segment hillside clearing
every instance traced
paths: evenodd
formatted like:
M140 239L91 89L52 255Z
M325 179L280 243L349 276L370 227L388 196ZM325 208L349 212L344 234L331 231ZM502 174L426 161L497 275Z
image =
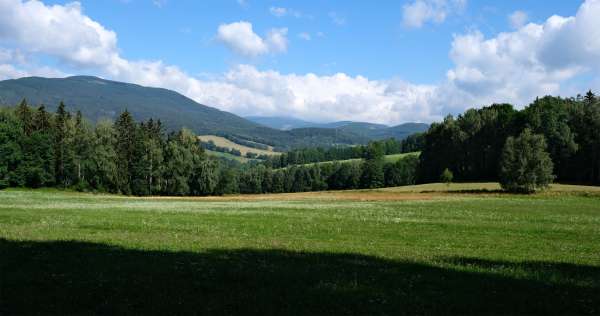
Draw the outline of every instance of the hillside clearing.
M399 160L408 156L414 155L416 156L420 155L420 152L412 152L408 153L405 153L385 155L384 158L386 163L393 163ZM363 160L362 158L353 158L355 159L350 159L330 161L317 162L313 163L301 164L301 166L310 166L326 164L341 163L359 162ZM289 169L290 166L285 167Z
M237 156L230 153L226 153L217 151L207 150L209 149L204 149L205 152L209 155L217 157L222 157L230 160L234 160L238 161L242 163L247 163L247 162L256 160L257 159L252 159L241 156Z
M239 150L244 157L248 152L254 153L258 155L267 155L271 156L280 154L279 152L275 152L271 146L269 146L269 150L265 150L246 146L238 144L226 138L218 136L212 135L201 135L197 138L203 142L207 142L212 141L216 146Z
M286 314L307 315L322 314L598 314L600 307L600 252L596 241L600 239L600 196L596 187L555 185L549 192L532 196L501 194L473 194L448 192L480 189L495 190L494 183L482 184L438 184L366 191L304 193L276 195L194 198L139 198L48 190L0 190L0 276L1 310L17 314L107 314ZM387 200L381 196L405 196L404 200ZM344 195L371 199L344 199Z

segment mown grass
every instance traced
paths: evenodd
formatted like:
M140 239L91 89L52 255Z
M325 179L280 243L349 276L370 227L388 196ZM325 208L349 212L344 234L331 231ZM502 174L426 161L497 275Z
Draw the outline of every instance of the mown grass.
M222 157L230 160L234 160L238 161L242 163L246 163L250 161L259 161L256 159L250 159L242 156L238 156L228 153L221 152L209 150L205 149L205 152L209 155L218 157Z
M268 146L268 150L260 149L238 144L224 137L212 135L202 135L197 138L204 142L213 141L216 146L239 150L244 157L249 152L254 153L258 155L269 155L269 156L282 154L279 152L275 152L271 146Z
M414 155L416 156L420 155L420 152L411 152L409 153L405 153L385 155L384 159L386 163L393 163L405 157ZM342 163L359 162L363 160L362 158L355 158L351 159L340 160L328 161L318 162L312 163L302 164L302 166L310 166L328 164L338 163Z
M499 194L427 193L427 199L402 201L402 196L413 197L440 185L422 188L386 189L372 194L397 194L398 201L348 201L327 193L310 195L286 195L286 201L267 195L259 199L238 200L234 197L206 199L182 198L136 198L54 191L4 190L0 194L0 314L107 314L358 314L600 314L600 195L571 193L578 190L586 192L595 188L556 186L553 192L532 196ZM472 185L462 184L460 191L468 191ZM346 194L370 194L365 191Z

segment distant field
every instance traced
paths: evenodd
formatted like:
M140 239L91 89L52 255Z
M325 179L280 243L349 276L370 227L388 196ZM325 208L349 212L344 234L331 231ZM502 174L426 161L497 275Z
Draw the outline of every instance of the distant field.
M376 190L369 190L196 198L153 197L141 198L44 190L3 190L0 195L0 314L213 314L296 315L351 314L357 315L440 314L600 314L600 187L554 185L549 192L531 196L498 193L496 183L479 184L433 184Z
M222 147L239 150L244 157L249 151L258 155L279 155L279 152L274 152L272 147L269 146L269 150L264 150L250 147L238 144L233 142L226 138L218 136L212 135L202 135L197 138L204 142L213 141L217 146Z
M416 156L420 155L420 152L412 152L410 153L403 153L399 154L385 155L385 161L388 162L395 162L407 156L412 155L416 155ZM322 164L340 163L357 162L363 160L360 158L356 158L354 159L339 160L333 161L327 161L314 163L302 164L305 166L311 166L317 164L319 165Z
M231 160L235 160L244 163L248 162L255 159L250 159L245 157L233 155L234 154L220 152L216 151L208 150L205 149L205 152L209 155L213 156L226 158Z

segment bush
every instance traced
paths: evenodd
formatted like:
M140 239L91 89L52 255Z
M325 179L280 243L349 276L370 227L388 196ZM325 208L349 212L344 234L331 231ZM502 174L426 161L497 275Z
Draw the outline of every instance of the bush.
M447 167L442 173L440 177L440 181L448 185L453 181L453 174Z
M531 130L525 129L517 138L509 137L506 142L503 151L500 166L500 181L502 188L510 192L521 193L533 193L539 190L546 189L554 179L553 170L553 163L546 149L547 148L545 136L537 134L532 134Z

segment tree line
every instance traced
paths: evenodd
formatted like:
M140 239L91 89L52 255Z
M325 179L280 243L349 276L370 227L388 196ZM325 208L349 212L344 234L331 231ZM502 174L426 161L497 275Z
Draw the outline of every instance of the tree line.
M203 195L245 193L271 193L383 187L442 181L499 181L506 190L529 193L544 188L554 180L575 183L600 184L600 101L590 90L584 97L571 98L547 97L539 98L522 110L515 110L511 104L496 104L479 109L471 109L455 118L449 115L441 122L432 124L426 133L414 135L402 141L391 140L375 141L363 146L300 149L271 157L260 163L234 164L207 155L197 137L188 128L166 133L160 121L135 122L129 112L122 112L115 122L101 121L93 126L78 113L69 113L61 103L56 113L48 113L43 106L32 108L24 101L17 107L0 108L0 187L59 187L93 191L141 195ZM409 155L393 163L385 161L385 154L421 151L420 155Z
M584 97L566 98L548 96L536 99L533 103L519 111L509 104L496 104L479 109L471 109L456 118L449 116L439 123L433 123L426 134L418 169L418 181L423 183L437 180L445 168L449 169L457 181L495 181L505 179L510 169L509 165L513 164L512 169L535 169L535 165L525 166L526 157L522 156L521 166L513 166L519 161L510 155L526 155L545 165L551 174L544 173L541 177L546 179L550 176L560 182L591 184L600 184L600 101L590 90ZM517 140L530 144L519 147ZM540 158L546 154L550 161Z
M24 101L14 108L0 108L0 187L49 187L74 188L78 190L139 195L203 195L245 193L297 192L334 189L368 188L415 183L418 157L412 156L395 163L385 164L386 142L376 142L360 148L367 160L347 163L327 163L308 165L294 165L287 168L275 168L267 163L255 164L226 164L213 157L206 155L202 144L190 130L184 128L175 132L165 133L160 120L136 122L128 111L121 113L115 122L102 120L93 126L83 118L80 112L71 114L62 102L55 113L48 112L43 105L33 109Z
M293 165L300 165L312 163L341 160L355 159L364 158L368 150L368 146L361 145L359 146L337 146L325 148L323 147L297 149L289 151L277 156L265 157L265 164L270 167L275 168L282 168ZM402 140L397 140L393 138L377 141L369 142L372 144L378 143L385 155L404 153L417 152L423 148L424 138L424 133L416 133Z
M209 159L198 145L197 137L190 131L185 129L165 135L160 121L135 122L129 112L123 112L114 123L109 121L100 121L93 128L78 111L75 115L65 110L65 105L61 103L55 113L48 113L43 105L34 110L24 101L14 109L5 108L0 111L0 187L14 186L75 188L82 190L141 195L157 194L174 195L193 195L210 194L218 181L216 161Z

